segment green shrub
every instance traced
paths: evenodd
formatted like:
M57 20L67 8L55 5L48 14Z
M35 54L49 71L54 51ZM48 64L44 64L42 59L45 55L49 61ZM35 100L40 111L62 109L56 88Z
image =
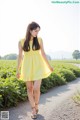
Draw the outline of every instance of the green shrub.
M74 73L76 77L80 77L80 69L75 67L76 68L70 68L70 70Z
M53 82L54 86L58 86L66 84L66 80L58 73L53 72Z
M80 89L77 89L76 93L72 96L72 98L76 104L77 103L79 106L80 104Z
M26 87L23 81L18 81L17 79L11 78L7 78L7 80L6 78L4 82L4 80L0 81L0 95L2 95L3 101L3 106L5 107L16 106L17 105L19 101L25 101L27 97L26 88Z
M0 108L3 108L3 98L1 94L0 97Z
M72 71L66 69L62 69L60 72L61 76L65 78L64 79L68 82L73 80L77 78L76 77Z
M66 84L66 83L65 79L60 76L60 75L55 73L54 71L49 77L43 79L42 82L41 89L41 93L44 93L48 91L49 89L54 87L57 86L61 85Z

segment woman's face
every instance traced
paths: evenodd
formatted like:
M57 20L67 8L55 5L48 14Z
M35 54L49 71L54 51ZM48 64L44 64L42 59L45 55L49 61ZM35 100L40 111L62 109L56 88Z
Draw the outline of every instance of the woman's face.
M35 30L31 30L30 32L33 37L36 37L37 36L39 31L40 31L40 28L38 26Z

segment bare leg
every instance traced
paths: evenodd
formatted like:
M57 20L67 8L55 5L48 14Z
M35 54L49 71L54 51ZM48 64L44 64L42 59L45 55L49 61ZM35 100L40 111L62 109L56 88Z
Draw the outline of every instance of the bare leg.
M40 96L40 88L42 80L37 80L35 81L34 82L34 96L36 111L38 109L38 105Z
M33 108L33 112L31 113L35 114L36 112L35 108L32 107L35 107L35 103L33 95L33 82L31 81L27 81L26 84L27 88L27 92L29 100L30 103L32 108Z

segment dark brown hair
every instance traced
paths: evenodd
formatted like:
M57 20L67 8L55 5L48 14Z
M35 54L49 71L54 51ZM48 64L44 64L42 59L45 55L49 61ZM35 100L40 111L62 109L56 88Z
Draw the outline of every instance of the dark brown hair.
M31 35L30 30L35 30L38 26L40 28L39 24L35 22L32 22L28 25L26 35L23 47L23 50L27 52L30 51L30 47L29 42L31 38ZM37 36L35 37L33 37L33 41L32 48L33 50L39 50L40 48L40 47ZM34 49L34 48L35 48L36 49Z

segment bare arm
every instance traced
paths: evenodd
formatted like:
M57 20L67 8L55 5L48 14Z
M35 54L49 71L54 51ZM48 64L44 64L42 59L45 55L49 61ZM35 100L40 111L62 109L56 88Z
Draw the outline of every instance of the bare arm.
M43 45L43 41L41 39L40 45L41 49L41 53L43 57L49 68L51 68L51 65L50 65L45 53Z
M23 54L22 55L23 51L22 48L20 41L18 42L18 46L19 52L17 62L17 68L16 72L19 72L21 65Z

